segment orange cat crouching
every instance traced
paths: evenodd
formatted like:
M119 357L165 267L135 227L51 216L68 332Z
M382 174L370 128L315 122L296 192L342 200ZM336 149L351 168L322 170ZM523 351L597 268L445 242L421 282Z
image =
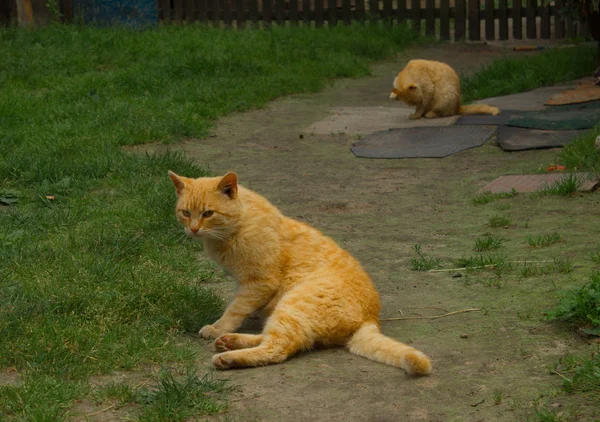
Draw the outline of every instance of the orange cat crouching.
M420 351L383 335L379 327L380 299L369 277L358 262L331 239L308 225L283 216L278 209L257 193L238 185L237 176L231 172L222 177L190 179L169 172L177 193L176 215L188 236L203 242L207 254L233 276L238 284L237 294L220 319L211 325L204 326L198 334L207 339L216 339L214 345L218 352L213 358L213 365L219 369L260 366L282 362L298 351L311 349L316 344L345 346L353 353L406 370L410 374L421 375L431 373L431 360ZM261 335L234 333L246 317L260 309L267 318Z
M459 77L453 69L445 63L427 60L411 60L407 65L397 76L394 80L390 99L396 99L416 107L415 113L408 117L412 119L443 117L458 115L477 114L487 114L496 115L500 113L498 108L485 105L473 105L461 106L461 94Z

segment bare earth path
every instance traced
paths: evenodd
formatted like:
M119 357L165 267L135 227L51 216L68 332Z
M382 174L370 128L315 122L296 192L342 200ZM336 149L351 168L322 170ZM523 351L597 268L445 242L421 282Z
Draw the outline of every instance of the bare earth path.
M357 138L353 133L312 134L305 129L328 116L335 107L404 107L387 99L393 77L410 57L433 58L449 62L458 72L474 70L502 53L491 47L458 45L420 48L399 56L395 61L376 65L370 78L342 80L320 94L288 97L273 102L265 109L222 118L214 137L202 140L190 140L168 148L184 150L187 155L219 174L235 169L245 185L262 193L290 216L309 222L335 239L358 258L373 277L383 299L382 317L399 316L398 308L406 315L427 315L468 308L482 308L481 312L464 313L441 319L382 322L383 331L394 338L412 343L433 358L435 372L427 378L412 379L399 370L352 355L343 349L317 351L298 356L281 365L218 373L234 386L227 418L238 421L503 421L524 420L535 400L560 387L560 378L546 369L565 353L583 350L589 346L568 328L542 321L542 312L555 304L557 289L585 276L587 268L577 268L573 274L523 278L512 272L493 282L482 282L475 276L451 277L449 273L414 272L408 268L413 245L422 244L425 252L441 257L443 261L473 255L473 240L488 231L507 237L505 253L513 259L549 259L564 255L585 266L585 252L595 244L600 228L589 220L598 217L598 194L567 199L516 197L504 201L504 210L493 203L477 207L471 201L478 188L502 173L531 171L554 160L556 150L506 154L492 143L444 159L388 160L356 159L348 149ZM539 251L526 248L525 235L558 230L567 242ZM513 222L508 228L490 229L487 224L490 215L507 215ZM205 352L198 364L209 368L211 349L208 343L198 339L198 346ZM574 404L561 395L545 403L558 409ZM229 297L234 290L231 281L215 286Z

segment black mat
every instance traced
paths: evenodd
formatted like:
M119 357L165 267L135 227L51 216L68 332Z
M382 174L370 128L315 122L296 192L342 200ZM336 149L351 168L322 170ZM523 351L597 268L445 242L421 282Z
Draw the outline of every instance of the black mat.
M369 158L441 158L454 154L463 150L483 145L495 132L496 128L489 126L468 126L425 127L394 129L372 133L353 145L352 150L355 156Z
M493 115L468 115L462 116L456 121L455 125L506 125L513 116L522 112L515 110L501 110L500 114L495 116Z
M554 107L551 109L545 109L541 111L531 111L521 112L510 117L507 125L527 128L549 130L576 130L592 128L600 122L600 108L564 109L557 109Z
M496 133L496 141L503 150L508 151L516 151L537 149L561 147L567 144L577 137L586 132L586 130L567 130L555 131L539 130L507 126L498 126Z

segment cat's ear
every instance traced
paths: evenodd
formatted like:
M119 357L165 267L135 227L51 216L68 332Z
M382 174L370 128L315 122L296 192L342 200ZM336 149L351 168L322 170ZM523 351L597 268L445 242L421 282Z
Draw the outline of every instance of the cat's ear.
M177 195L181 195L182 192L186 185L184 178L180 176L169 170L168 173L176 189Z
M216 188L231 199L233 199L236 197L238 189L238 182L237 175L233 172L228 172L221 180Z
M415 91L417 89L416 85L412 84L410 84L408 88L410 92L411 91Z

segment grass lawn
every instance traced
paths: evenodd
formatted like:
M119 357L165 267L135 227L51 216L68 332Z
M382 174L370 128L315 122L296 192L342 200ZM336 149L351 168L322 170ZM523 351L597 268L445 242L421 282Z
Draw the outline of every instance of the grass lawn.
M565 48L551 48L535 55L527 55L520 58L506 58L495 60L472 75L461 77L462 100L466 103L485 98L507 95L531 90L544 86L549 86L587 76L591 76L594 68L597 48L596 44L581 44Z
M36 31L0 28L0 204L0 280L0 419L63 420L77 413L74 401L85 399L101 408L117 400L118 406L131 404L132 416L155 421L158 414L173 420L219 411L222 386L185 369L194 358L194 348L183 334L196 332L204 324L213 321L222 309L222 301L206 288L214 277L214 268L196 259L200 246L185 239L173 216L174 195L166 170L203 177L209 173L179 155L143 156L127 153L122 147L135 144L206 136L220 115L263 106L269 99L295 92L314 92L324 87L330 78L363 76L369 73L368 63L392 55L417 40L405 27L354 26L317 31L292 28L263 31L221 31L199 26L168 27L142 31L54 26ZM92 386L90 379L96 375L148 367L168 367L157 379L155 389L133 388L121 385Z

